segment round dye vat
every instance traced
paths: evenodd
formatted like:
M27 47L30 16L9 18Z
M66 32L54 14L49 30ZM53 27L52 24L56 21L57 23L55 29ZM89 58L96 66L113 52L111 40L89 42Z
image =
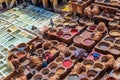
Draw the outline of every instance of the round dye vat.
M94 60L98 60L99 59L101 55L98 53L93 53L92 55Z
M61 43L57 45L57 48L63 51L67 48L66 47L65 44L64 44Z
M96 27L97 26L90 26L89 25L88 30L92 32L95 31Z
M22 58L26 55L22 53L18 53L17 56L18 58Z
M63 73L65 69L61 67L57 69L56 72L62 74Z
M84 39L84 44L91 44L92 40L90 39L86 39L85 41Z
M109 24L111 26L117 26L118 24L118 23L114 21L110 21Z
M72 29L71 32L73 34L75 34L79 31L76 29Z
M73 39L74 43L75 43L79 44L80 43L85 39L81 36L77 36Z
M94 68L96 71L100 71L103 70L104 66L103 68L103 64L97 63L95 63Z
M57 25L56 28L58 29L62 29L63 27L63 25Z
M109 77L105 80L117 80L113 77Z
M110 44L103 42L102 42L98 44L98 47L102 50L108 50L108 49L110 45Z
M68 78L68 80L79 80L79 77L76 75L69 75Z
M55 63L51 63L48 67L51 69L55 69L58 65Z
M32 80L42 80L42 75L38 74L37 74L33 76Z
M56 61L58 64L62 64L62 63L64 59L64 57L58 57L57 59L56 57Z
M58 37L59 36L63 35L63 31L59 30L57 33Z
M120 36L120 32L118 31L110 31L110 35L113 36Z
M91 60L85 60L83 63L86 68L89 69L93 66L94 62Z
M66 38L70 38L72 36L69 34L64 34L63 37Z
M27 45L24 43L22 43L18 45L18 50L19 48L23 50Z
M79 41L83 40L83 37L78 36L78 37L73 38L75 39L75 41Z
M58 42L53 40L52 43L54 45L58 44Z
M65 31L69 31L71 29L69 28L71 27L67 26L62 29Z
M55 54L59 51L55 48L52 48L50 51L50 53L54 55Z
M72 62L68 60L66 60L62 63L63 67L69 68L67 67L70 67L72 64Z
M115 41L115 44L120 44L120 39L119 39Z
M94 22L92 21L87 21L86 25L87 24L89 26L94 25Z
M112 42L116 39L112 37L108 37L104 39L107 41Z
M104 45L100 45L99 48L103 50L107 50L108 48L108 46Z
M73 21L69 24L72 26L74 26L78 24L74 21Z
M90 68L93 66L91 64L88 64L84 66L89 69Z
M116 48L112 48L111 47L110 52L115 54L118 55L120 54L120 50L119 50Z
M41 75L45 75L49 74L50 70L48 68L44 68L41 73L43 74Z

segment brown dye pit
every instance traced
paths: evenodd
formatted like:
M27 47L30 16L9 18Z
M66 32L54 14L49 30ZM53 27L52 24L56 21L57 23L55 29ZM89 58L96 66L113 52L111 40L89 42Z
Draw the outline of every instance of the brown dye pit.
M85 67L89 69L93 66L94 62L91 60L86 60L82 63L86 66Z
M52 43L53 45L57 45L59 43L57 41L53 40Z
M87 76L92 79L96 76L98 72L94 70L90 70L88 71L87 72Z
M58 57L56 60L56 61L58 64L62 64L62 63L64 59L64 57Z
M58 52L59 51L55 48L51 48L50 51L50 53L54 55L54 54Z
M55 69L58 65L55 63L51 63L48 67L51 69Z
M109 59L108 60L107 56L102 56L101 61L103 63L107 62Z
M57 73L61 74L66 70L62 67L59 67L56 71Z
M94 65L94 69L97 71L99 71L103 70L103 65L99 63L97 63Z
M33 80L42 80L42 76L43 75L37 74L33 76Z
M44 68L42 71L42 74L45 75L49 74L50 70L48 68Z

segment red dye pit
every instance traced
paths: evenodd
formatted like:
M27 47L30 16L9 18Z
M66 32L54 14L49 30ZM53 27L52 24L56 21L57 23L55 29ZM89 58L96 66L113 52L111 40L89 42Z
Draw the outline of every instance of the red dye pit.
M71 32L73 34L75 34L79 31L76 29L72 29Z
M62 64L63 66L68 68L69 67L72 65L72 62L68 60L64 61Z
M95 32L96 26L90 26L88 29L88 30L93 32L94 30Z

